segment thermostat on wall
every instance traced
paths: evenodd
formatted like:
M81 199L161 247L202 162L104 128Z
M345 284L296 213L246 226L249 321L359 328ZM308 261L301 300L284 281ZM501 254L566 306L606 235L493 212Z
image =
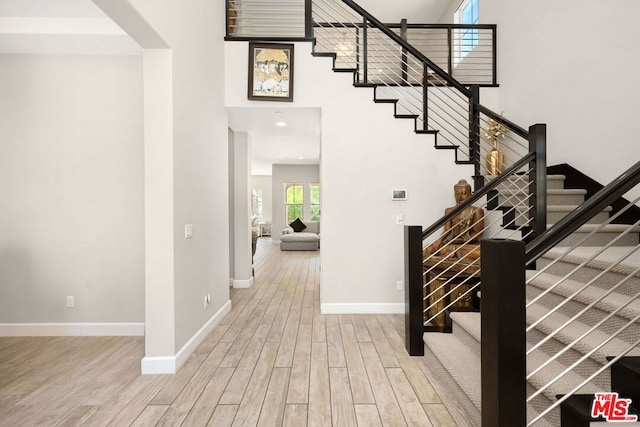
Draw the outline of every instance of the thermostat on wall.
M401 200L407 200L407 191L403 189L396 189L392 190L392 200L396 201Z

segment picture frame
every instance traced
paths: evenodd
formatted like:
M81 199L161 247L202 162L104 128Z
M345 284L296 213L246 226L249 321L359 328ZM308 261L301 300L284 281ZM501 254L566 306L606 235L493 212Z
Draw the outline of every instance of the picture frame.
M294 74L294 44L289 44L250 42L249 47L248 76L248 100L293 102Z
M393 189L391 193L392 197L390 198L394 201L398 201L407 200L407 191L404 189Z

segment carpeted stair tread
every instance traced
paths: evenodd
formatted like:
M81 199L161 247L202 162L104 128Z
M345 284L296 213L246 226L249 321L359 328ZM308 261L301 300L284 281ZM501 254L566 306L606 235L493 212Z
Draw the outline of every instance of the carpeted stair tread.
M629 349L630 344L618 338L614 338L590 354L590 358L604 365L607 363L606 357L620 354ZM566 345L573 343L577 339L584 333L588 331L591 327L579 321L572 321L571 323L558 332L554 334L554 339ZM587 354L600 345L600 344L611 337L607 334L599 330L594 330L571 347L583 354ZM570 320L570 318L557 312L554 312L534 327L548 336ZM530 325L547 314L548 308L534 304L527 308L527 324ZM636 349L628 355L635 355L640 354L640 349Z
M480 327L481 317L481 312L451 312L450 315L452 320L462 327L474 338L479 342L481 341L481 331Z
M579 205L548 205L547 207L547 211L550 212L571 212L577 209ZM602 210L602 211L609 212L613 209L609 206L603 209Z
M547 195L585 195L587 194L586 190L580 189L553 189L553 188L546 191ZM528 183L523 182L521 186L519 182L517 186L509 186L502 188L500 188L500 192L513 193L521 192L524 193L528 192Z
M629 297L623 294L612 292L593 306L608 313L612 313L620 307L625 306L615 314L626 319L631 320L640 314L640 300L637 299L630 302ZM531 285L545 290L553 288L552 293L565 297L568 297L584 286L584 283L568 279L564 280L558 284L561 279L559 276L547 273L539 273L535 278L528 283ZM574 300L586 305L588 305L599 299L599 298L608 291L600 287L591 285L572 298Z
M640 226L632 226L624 224L584 224L575 231L580 232L590 232L595 231L600 232L604 232L621 233L625 231L630 230L630 232L640 232ZM548 224L549 228L556 224Z
M473 352L480 360L481 356L481 313L477 312L453 312L450 314L453 325L452 333L458 337L463 336L459 339L467 346L469 352Z
M514 181L518 185L521 183L529 183L529 178L525 175L511 175L502 183L498 186L506 186L513 185ZM560 181L564 182L567 176L559 174L548 174L547 177L547 181ZM497 176L489 175L485 177L486 182L490 182L499 177Z
M587 191L583 189L547 189L547 194L558 195L586 195Z
M481 336L480 338L481 332L479 326L481 317L479 312L451 312L452 328L452 333L471 351L478 357L481 357Z
M546 179L559 179L564 180L566 179L566 175L562 174L548 174ZM507 181L515 179L528 179L528 176L523 174L515 174L508 177ZM489 182L499 177L499 175L489 175L484 178Z
M586 266L603 270L608 268L615 261L624 255L632 251L632 249L627 247L610 247L600 254L594 259L588 260L603 248L595 246L593 247L586 246L575 248L570 252L566 254L567 249L562 247L553 248L545 253L542 258L554 260L562 256L562 262L579 265L586 261ZM614 266L610 271L626 275L633 274L636 269L640 266L640 251L636 251L620 263ZM636 277L640 277L640 273L635 273Z
M547 219L548 223L555 223L567 216L577 209L579 205L573 204L547 204ZM611 207L606 207L585 222L589 224L600 224L605 223L609 220L611 212Z
M425 333L423 337L425 344L430 350L440 361L445 368L448 374L461 388L467 397L479 411L481 403L481 384L480 359L472 352L456 337L452 334L432 333Z
M564 365L554 360L546 365L545 367L531 376L527 381L538 390L544 388L541 393L554 403L558 394L566 394L576 387L584 382L585 378L572 371L570 371L563 375L560 381L556 379L568 368ZM527 377L537 368L549 360L549 356L541 350L534 350L527 354ZM589 382L580 388L580 393L593 393L601 391L599 387ZM527 344L527 351L530 352L530 346Z

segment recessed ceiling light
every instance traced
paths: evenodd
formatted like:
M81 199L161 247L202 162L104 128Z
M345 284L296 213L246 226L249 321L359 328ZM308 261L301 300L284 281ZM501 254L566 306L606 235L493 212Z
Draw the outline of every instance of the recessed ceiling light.
M301 156L297 158L300 160L303 160L305 158Z
M279 121L275 123L276 126L281 127L287 126L287 123L280 121Z

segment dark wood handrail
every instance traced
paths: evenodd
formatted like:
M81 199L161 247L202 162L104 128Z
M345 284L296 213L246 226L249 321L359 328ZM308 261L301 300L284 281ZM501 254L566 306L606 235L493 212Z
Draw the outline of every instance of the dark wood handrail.
M407 23L405 28L412 29L450 29L448 28L457 29L487 29L496 30L496 24L415 24ZM344 27L353 28L357 27L361 28L365 25L362 23L336 22L325 22L315 21L314 24L315 27L329 28L334 27ZM397 29L403 28L401 23L384 23L385 27Z

